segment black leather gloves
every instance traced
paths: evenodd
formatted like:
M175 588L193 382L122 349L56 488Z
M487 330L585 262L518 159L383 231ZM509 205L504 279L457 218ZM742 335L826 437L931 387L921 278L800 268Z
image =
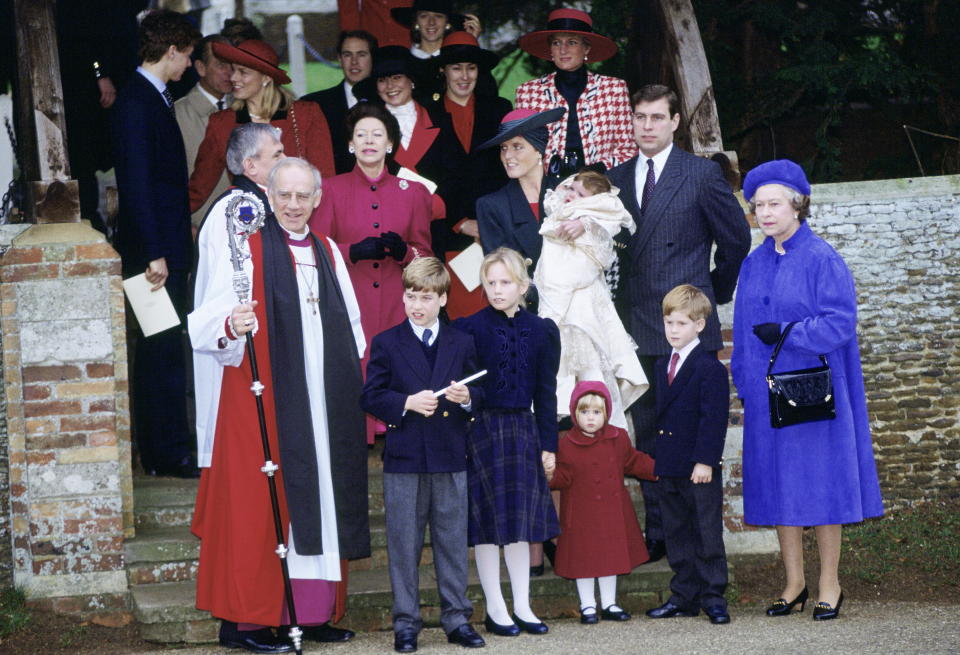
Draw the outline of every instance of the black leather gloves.
M396 232L390 231L381 234L381 241L387 253L397 261L402 261L407 253L408 246Z
M781 330L779 324L770 322L772 323L763 323L754 325L752 329L756 336L767 345L773 345L777 343L781 335Z
M385 256L385 247L383 239L371 236L365 238L359 242L351 245L349 251L350 260L354 263L363 260L382 260Z

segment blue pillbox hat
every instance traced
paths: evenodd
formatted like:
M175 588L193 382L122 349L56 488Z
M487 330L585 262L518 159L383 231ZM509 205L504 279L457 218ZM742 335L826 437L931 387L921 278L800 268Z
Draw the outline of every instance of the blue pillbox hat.
M752 169L746 176L742 185L745 199L750 202L759 187L769 184L779 184L790 188L804 195L809 196L811 192L810 185L802 168L793 161L786 159L767 161Z

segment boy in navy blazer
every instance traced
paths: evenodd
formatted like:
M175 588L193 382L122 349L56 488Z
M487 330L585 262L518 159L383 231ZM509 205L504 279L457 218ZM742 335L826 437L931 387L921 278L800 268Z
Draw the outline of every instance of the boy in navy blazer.
M482 387L453 383L476 372L477 359L473 337L439 322L439 312L446 303L451 278L441 262L433 257L415 258L403 271L403 303L408 320L373 337L361 402L363 409L387 423L384 459L384 491L389 569L394 600L393 617L396 652L414 652L417 648L417 636L421 628L418 570L428 520L441 606L441 622L450 642L467 647L482 647L484 642L468 623L473 608L466 596L468 560L467 521L466 440L471 414L482 401ZM440 397L435 396L435 390L446 390Z
M727 565L723 540L722 508L723 504L721 464L729 411L729 383L726 369L718 360L714 352L706 350L698 338L712 309L710 298L696 287L686 284L674 288L664 298L662 306L665 335L672 349L671 356L659 358L655 365L657 430L655 474L659 477L661 505L668 562L675 574L670 583L672 594L665 604L646 613L651 619L696 616L702 606L712 624L730 623L724 592L727 582Z

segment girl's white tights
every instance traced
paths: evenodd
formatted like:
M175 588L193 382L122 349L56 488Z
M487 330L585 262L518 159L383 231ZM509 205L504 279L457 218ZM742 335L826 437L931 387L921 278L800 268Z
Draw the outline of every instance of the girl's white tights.
M580 578L576 579L576 584L580 601L580 606L582 610L588 607L596 607L596 601L594 593L594 580L597 580L600 588L601 600L601 608L606 609L616 604L616 575L611 575L598 578Z
M487 614L496 624L507 625L513 623L504 600L500 583L500 563L499 546L492 544L478 544L474 548L479 577L484 592ZM529 542L516 542L504 546L503 549L512 591L514 612L519 619L526 622L540 622L529 606Z

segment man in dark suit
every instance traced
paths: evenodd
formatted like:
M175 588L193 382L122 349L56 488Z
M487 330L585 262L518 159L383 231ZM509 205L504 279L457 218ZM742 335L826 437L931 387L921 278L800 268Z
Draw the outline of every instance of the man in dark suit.
M438 321L439 312L446 303L451 278L441 262L433 257L418 257L403 270L404 306L408 320L373 337L361 402L362 408L388 424L384 457L384 494L391 587L394 595L393 618L396 652L414 652L417 648L417 636L421 628L418 570L426 525L429 520L441 611L440 620L450 642L466 647L482 647L484 642L468 623L473 607L466 595L468 554L467 530L466 442L471 411L482 402L482 387L451 383L475 372L478 362L473 337ZM440 397L435 396L435 390L446 390Z
M334 152L335 168L337 175L348 172L354 168L354 157L348 152L348 139L346 133L345 120L346 112L358 102L352 93L353 85L371 75L373 63L373 54L378 46L377 40L371 33L361 30L340 32L337 51L344 75L343 81L331 88L305 95L300 99L317 102L323 112L330 130Z
M180 77L189 66L194 44L201 36L183 15L164 10L151 13L141 21L139 54L142 63L119 94L114 107L111 126L120 208L114 245L121 255L124 277L144 273L155 291L165 288L182 319L187 307L187 279L192 254L186 159L182 137L174 115L173 100L165 84ZM144 470L155 474L194 477L198 474L190 455L190 438L186 412L186 365L182 327L178 326L149 337L138 335L133 363L132 388L134 429Z
M732 299L741 263L748 253L750 244L749 226L717 164L674 147L672 139L680 121L679 101L674 91L662 85L646 85L632 96L634 136L641 154L607 173L612 183L621 189L620 197L639 227L628 244L626 256L626 306L624 320L638 346L637 354L652 387L631 407L638 449L653 455L655 446L655 378L652 367L658 356L669 354L659 307L665 295L675 286L687 282L702 290L714 305L727 303ZM663 530L657 499L657 483L641 482L645 502L646 536L652 562L665 554ZM703 349L714 353L724 347L716 311L711 313L701 337ZM715 243L714 270L710 271L710 254Z

